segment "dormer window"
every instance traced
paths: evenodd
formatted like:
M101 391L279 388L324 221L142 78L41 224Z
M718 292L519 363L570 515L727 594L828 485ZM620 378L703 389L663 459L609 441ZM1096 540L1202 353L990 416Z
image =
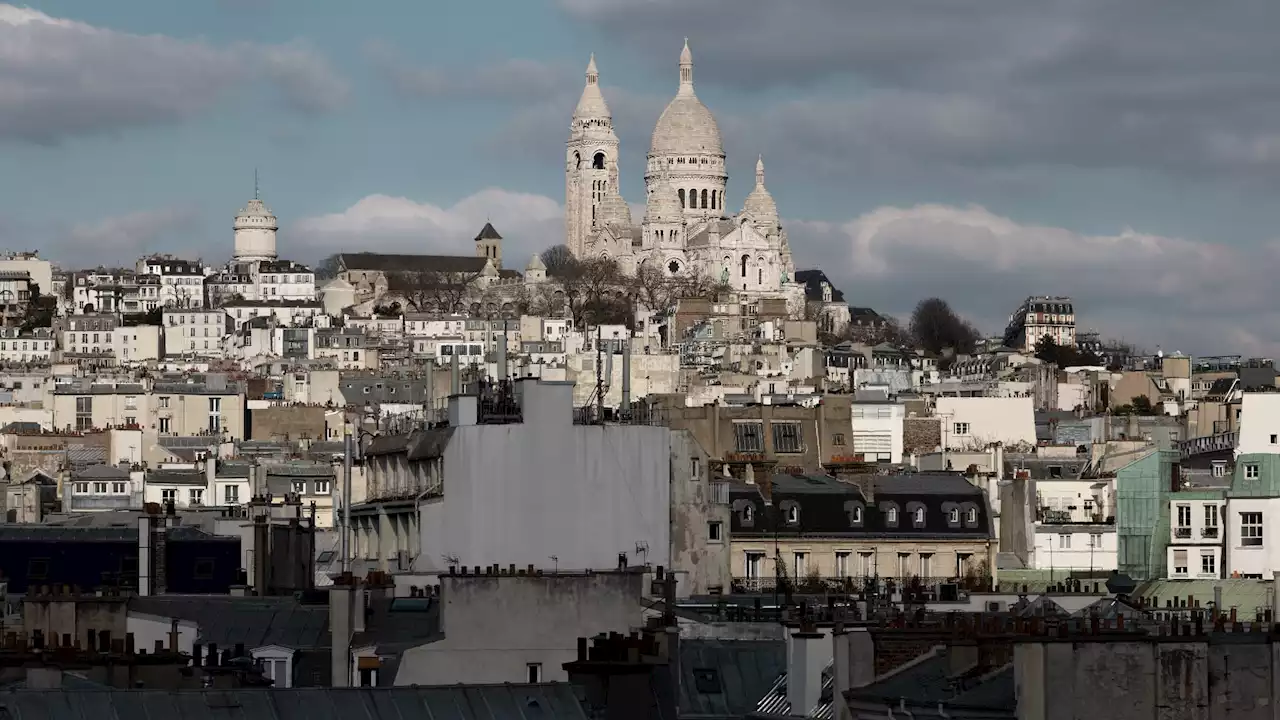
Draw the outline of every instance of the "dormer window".
M914 523L917 525L923 525L925 521L925 510L922 508L917 508L914 512Z
M888 523L896 525L898 521L898 509L895 507L891 507L887 510L886 517Z
M754 519L754 506L750 505L745 505L742 510L742 521L745 523L751 523Z
M794 524L798 523L799 509L797 505L791 505L786 511L786 521L790 524Z
M862 522L862 508L858 506L854 506L851 511L851 521L856 524Z
M960 514L958 509L953 508L949 512L949 522L953 524L959 523Z
M977 509L971 508L966 511L966 523L972 525L976 525L978 516Z

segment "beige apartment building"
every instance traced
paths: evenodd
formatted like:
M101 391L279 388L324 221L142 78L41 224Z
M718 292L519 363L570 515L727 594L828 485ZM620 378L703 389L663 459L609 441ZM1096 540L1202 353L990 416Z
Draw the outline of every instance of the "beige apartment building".
M53 394L53 427L58 430L80 432L125 427L151 430L160 435L221 435L227 440L240 440L245 438L245 406L243 390L239 385L228 381L224 376L211 374L197 379L179 382L158 382L149 388L141 383L94 382L89 378L77 378L72 382L57 385Z

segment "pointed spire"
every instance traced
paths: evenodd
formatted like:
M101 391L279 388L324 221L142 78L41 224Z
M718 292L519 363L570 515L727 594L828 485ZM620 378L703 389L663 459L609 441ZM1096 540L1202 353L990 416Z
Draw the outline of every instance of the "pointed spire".
M680 56L679 70L680 84L681 89L687 88L692 89L693 81L693 64L691 52L688 43L688 38L686 37L683 49Z
M756 179L756 183L759 187L764 185L764 165L761 153L758 157L755 173Z
M258 170L255 166L254 175L254 199L256 200L260 199L259 190L259 177Z
M589 85L594 85L598 83L599 74L594 56L594 52L590 56L589 63L586 70L586 83Z
M611 114L599 87L599 74L593 52L585 72L586 79L583 91L574 114L576 120L600 119L611 121Z

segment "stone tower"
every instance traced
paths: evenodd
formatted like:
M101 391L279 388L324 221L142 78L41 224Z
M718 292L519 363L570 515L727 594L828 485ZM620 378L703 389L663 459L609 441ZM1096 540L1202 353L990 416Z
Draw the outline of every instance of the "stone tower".
M258 198L255 190L255 197L248 202L246 206L237 213L234 223L234 260L243 262L252 261L274 260L277 256L276 241L276 233L278 229L278 222L272 211Z
M486 222L483 228L474 239L477 256L492 260L496 269L502 269L502 237L490 223Z
M613 129L611 114L599 87L599 76L593 54L587 67L585 86L572 118L570 135L567 143L565 215L566 245L577 256L581 256L597 221L598 207L611 189L617 190L619 141Z

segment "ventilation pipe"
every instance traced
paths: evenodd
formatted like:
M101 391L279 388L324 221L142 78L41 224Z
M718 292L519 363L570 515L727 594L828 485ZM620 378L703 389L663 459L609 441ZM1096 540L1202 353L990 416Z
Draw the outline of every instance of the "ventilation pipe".
M630 338L623 340L622 351L622 358L621 399L620 410L624 418L629 417L631 408L631 383L630 358L631 345Z
M502 381L508 379L507 364L507 338L505 330L497 339L497 349L496 368L497 380Z
M138 519L138 595L144 597L152 594L151 575L151 515L144 515Z

